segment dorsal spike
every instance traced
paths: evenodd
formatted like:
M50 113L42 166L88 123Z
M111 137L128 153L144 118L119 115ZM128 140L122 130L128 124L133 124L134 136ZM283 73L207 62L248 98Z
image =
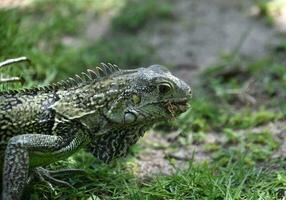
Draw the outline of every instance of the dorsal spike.
M80 77L77 73L75 76L75 81L79 84L84 82L84 81L81 76Z
M74 78L70 77L68 80L68 81L70 84L71 85L77 85L78 83Z
M120 69L117 65L109 63L105 64L106 63L101 63L101 67L96 67L95 70L87 69L87 72L80 73L82 74L80 75L75 75L75 76L59 82L50 84L46 86L40 87L36 87L28 89L12 90L4 91L0 92L0 96L2 94L12 94L12 95L16 94L20 92L28 93L43 92L56 91L62 89L68 89L70 88L79 86L79 85L95 81L100 81L101 79L102 78L107 77L114 73L115 72L120 71Z
M83 72L82 73L81 72L82 76L85 80L86 81L91 81L92 79L87 73Z
M45 92L46 92L50 91L51 87L47 86L44 86L43 88Z
M72 84L68 81L63 81L63 85L65 89L68 89L71 85Z
M104 71L105 75L111 74L110 73L109 65L108 67L105 63L101 63L101 67L102 65L101 69Z
M67 84L68 86L67 82L69 81L65 80L63 81L61 81L58 83L60 87L66 89Z
M107 63L109 71L111 72L109 73L112 73L116 71L117 71L115 67L114 69L114 67L111 63Z
M55 89L55 88L53 84L45 86L44 87L44 91L47 92Z
M111 74L117 71L118 71L118 69L114 67L114 65L110 63L107 63L109 70Z
M120 68L115 64L108 63L110 64L108 65L111 65L115 70L116 71L120 71Z
M87 69L87 71L92 79L97 79L98 78L98 74L94 71L90 69Z
M9 93L7 94L13 95L17 93L17 91L15 90L11 90L6 92Z
M60 88L64 88L64 81L61 81L56 84L58 84Z
M42 86L41 86L37 88L36 87L37 91L44 91L44 87Z
M99 67L96 67L96 69L99 75L99 77L104 77L106 75L103 70Z
M56 90L60 89L57 87L59 87L56 83L52 83L51 85L52 89Z

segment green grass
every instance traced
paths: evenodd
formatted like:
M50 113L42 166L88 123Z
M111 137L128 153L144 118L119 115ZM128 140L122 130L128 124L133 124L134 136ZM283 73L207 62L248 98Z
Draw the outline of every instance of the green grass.
M137 173L139 166L135 162L140 152L144 151L143 146L137 145L133 148L130 156L107 165L100 163L91 155L82 151L64 161L58 162L48 167L53 169L64 168L81 168L87 171L86 175L63 176L61 178L71 183L77 190L56 186L54 193L43 183L36 183L31 189L32 196L36 199L145 199L151 200L170 199L270 199L280 199L285 193L286 182L285 163L282 159L273 159L272 156L280 147L279 135L274 135L271 129L260 127L285 119L286 107L284 102L286 95L286 69L283 63L284 59L285 44L279 44L279 50L274 48L270 53L269 57L258 60L241 59L238 63L233 63L228 60L222 60L229 65L215 66L204 73L201 78L202 82L197 88L193 88L194 96L190 103L192 107L177 120L171 124L172 128L167 127L165 131L176 130L181 134L168 146L160 147L178 151L189 145L201 145L203 152L210 158L204 162L198 162L192 159L188 160L185 170L174 167L174 173L168 175L158 174L143 178L139 177ZM132 68L150 64L157 59L154 54L157 50L142 40L138 40L138 33L144 29L148 29L150 23L173 22L172 4L168 1L139 1L135 0L77 1L67 0L59 1L43 0L24 8L14 8L10 10L0 10L0 60L21 56L27 56L32 60L32 64L19 64L0 71L6 75L22 76L26 81L24 87L43 85L65 78L72 74L80 72L102 62L113 62L122 67ZM105 34L97 40L90 41L85 32L90 22L97 20L109 12L118 12L111 22L111 26ZM256 104L252 105L228 91L239 90L250 80L254 80L254 91L245 91L255 98ZM19 84L1 85L1 90L23 87ZM210 132L223 140L208 142ZM63 41L65 37L72 38L71 44L67 44ZM176 160L169 159L170 164L175 164ZM161 133L164 137L168 137L168 133ZM242 70L237 70L240 65ZM164 123L159 129L164 128Z
M159 1L147 0L143 2L139 0L132 0L131 2L130 0L128 6L124 9L121 11L125 14L119 16L119 17L115 18L112 25L113 29L126 32L136 32L143 28L147 23L153 20L158 19L156 20L172 19L174 16L172 12L172 5L168 3L163 1Z
M22 9L18 8L13 8L6 10L0 10L0 21L1 25L0 34L1 39L0 48L0 60L22 56L26 56L32 60L33 66L18 69L10 67L11 71L0 71L12 75L23 76L27 80L26 84L41 84L43 80L48 79L45 84L49 81L60 80L71 74L78 73L84 70L88 67L91 68L102 62L110 62L115 63L123 68L132 68L151 63L153 53L152 48L143 41L139 41L131 34L123 34L119 31L108 30L103 37L96 41L89 41L86 35L86 30L90 22L97 20L102 15L119 9L128 2L124 0L117 1L111 0L103 2L97 1L86 1L85 2L65 0L59 1L56 5L54 1L47 0L45 1L39 1L29 6ZM76 45L63 43L66 36L72 39Z
M34 194L39 198L66 199L74 198L89 199L101 198L99 199L148 199L152 200L165 199L260 199L279 199L285 193L285 174L282 168L276 169L275 171L270 168L259 168L247 165L242 160L234 161L231 157L225 165L221 167L220 162L206 163L195 163L190 160L189 165L186 170L177 169L175 173L169 176L161 175L156 175L150 180L140 180L132 171L132 158L127 162L119 162L109 166L98 163L94 164L94 159L85 153L81 153L69 159L69 167L82 167L86 169L88 175L63 179L72 183L78 190L72 190L65 188L57 187L54 193L47 192L47 188L43 185L37 185L37 189L42 192ZM65 162L61 162L62 167L66 167ZM77 164L84 161L84 165ZM235 155L230 156L235 158ZM89 168L86 167L89 163Z

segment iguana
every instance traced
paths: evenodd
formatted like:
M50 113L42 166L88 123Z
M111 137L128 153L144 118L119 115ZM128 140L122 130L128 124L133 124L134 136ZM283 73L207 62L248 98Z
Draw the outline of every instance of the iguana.
M190 87L184 82L171 74L167 68L157 65L153 65L147 68L141 68L129 70L122 70L114 64L103 64L94 70L90 70L67 80L46 86L29 89L11 90L0 92L0 152L2 156L1 162L3 177L2 200L20 199L29 178L33 173L49 174L41 167L68 157L80 149L85 147L97 158L107 163L116 158L126 155L129 147L135 143L154 123L174 118L187 109L187 103L191 93ZM9 64L27 60L22 58L1 62L0 68ZM18 79L14 77L14 81Z

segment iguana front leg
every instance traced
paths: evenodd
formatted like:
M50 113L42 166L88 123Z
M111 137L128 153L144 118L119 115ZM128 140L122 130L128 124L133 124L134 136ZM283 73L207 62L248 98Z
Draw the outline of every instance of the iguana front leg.
M15 136L10 139L6 148L5 155L3 177L3 187L2 198L3 200L20 199L29 175L29 163L31 159L29 155L33 154L33 157L38 154L39 158L37 159L45 159L46 155L51 157L62 159L63 157L67 157L81 147L82 143L86 142L86 137L76 137L70 141L65 141L62 137L50 135L32 134L28 134L22 135Z

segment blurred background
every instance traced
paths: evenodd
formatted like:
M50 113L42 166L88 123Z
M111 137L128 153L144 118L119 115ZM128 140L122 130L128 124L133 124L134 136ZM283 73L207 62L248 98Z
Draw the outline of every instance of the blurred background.
M89 177L64 177L78 189L72 192L67 188L55 186L55 191L49 191L44 184L39 183L34 186L32 192L34 199L69 198L80 199L282 199L285 195L286 180L285 167L286 142L285 144L286 89L286 0L280 0L134 0L34 0L0 0L0 60L24 56L31 58L32 64L19 64L0 71L2 77L19 76L25 80L24 84L2 84L0 90L40 86L61 80L104 62L114 63L123 68L146 67L155 63L167 66L176 75L191 85L194 97L190 102L191 108L176 120L157 125L138 144L133 147L128 158L117 161L108 166L100 163L83 151L66 160L50 166L51 169L68 167L85 168Z

